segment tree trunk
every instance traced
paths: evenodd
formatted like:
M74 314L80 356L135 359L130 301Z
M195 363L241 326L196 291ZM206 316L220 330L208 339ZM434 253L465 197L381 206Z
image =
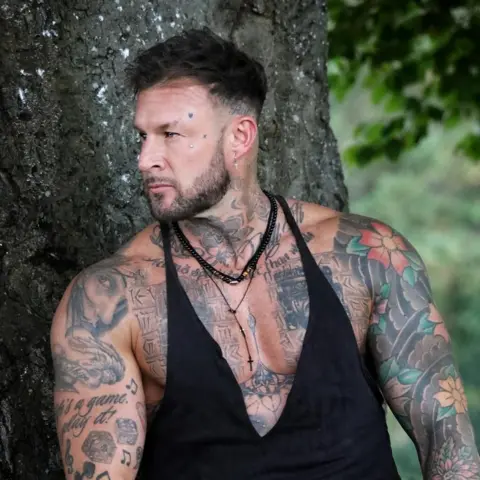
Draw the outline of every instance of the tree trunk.
M329 126L328 89L326 79L326 0L246 0L148 0L4 0L0 6L0 263L0 477L4 479L64 479L58 451L52 405L52 367L49 346L49 326L57 304L71 278L83 268L107 256L150 221L136 169L138 147L132 125L133 97L124 87L123 67L140 50L186 27L207 25L222 36L231 38L265 65L271 83L263 117L260 168L261 183L271 191L321 203L340 210L346 207L347 197L335 141Z

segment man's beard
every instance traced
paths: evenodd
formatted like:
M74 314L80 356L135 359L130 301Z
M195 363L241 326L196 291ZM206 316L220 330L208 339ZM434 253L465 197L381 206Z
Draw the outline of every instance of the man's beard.
M225 166L224 157L222 150L222 142L219 141L215 152L207 170L197 177L194 181L191 187L183 191L176 181L173 185L176 192L176 197L168 207L164 207L163 203L165 194L161 193L147 196L152 216L158 221L163 222L174 222L188 219L211 208L218 203L226 194L231 184L231 179ZM157 179L151 178L148 183L155 183ZM146 191L149 184L145 183Z

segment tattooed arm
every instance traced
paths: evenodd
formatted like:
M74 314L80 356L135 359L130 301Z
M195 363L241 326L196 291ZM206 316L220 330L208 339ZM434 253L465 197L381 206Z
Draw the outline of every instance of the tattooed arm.
M340 224L340 230L351 234L346 246L347 252L364 258L362 275L369 282L374 293L374 305L368 333L369 348L374 358L381 388L390 407L399 421L416 445L425 479L479 479L479 458L475 444L473 430L468 416L466 399L460 376L453 359L450 338L444 323L433 301L427 273L422 260L407 240L384 224L357 216L347 216Z
M142 456L145 433L145 409L141 378L131 347L131 337L127 320L128 307L126 297L126 287L135 272L126 268L124 260L120 255L84 270L70 285L56 311L51 330L51 342L55 373L54 401L58 436L67 480L95 479L99 480L134 479Z

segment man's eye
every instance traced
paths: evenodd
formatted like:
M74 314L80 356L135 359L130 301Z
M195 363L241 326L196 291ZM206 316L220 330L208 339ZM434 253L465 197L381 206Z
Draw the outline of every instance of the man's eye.
M147 134L145 133L139 133L140 141L144 141L147 137Z
M167 131L163 134L165 134L165 138L172 138L180 134L173 132L169 132Z

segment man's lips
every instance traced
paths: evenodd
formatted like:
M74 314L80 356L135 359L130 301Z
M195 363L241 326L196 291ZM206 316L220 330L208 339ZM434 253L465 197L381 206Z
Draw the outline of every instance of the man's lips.
M152 192L156 192L161 190L169 188L173 188L173 185L165 183L155 183L157 184L152 184L148 185L148 190Z

